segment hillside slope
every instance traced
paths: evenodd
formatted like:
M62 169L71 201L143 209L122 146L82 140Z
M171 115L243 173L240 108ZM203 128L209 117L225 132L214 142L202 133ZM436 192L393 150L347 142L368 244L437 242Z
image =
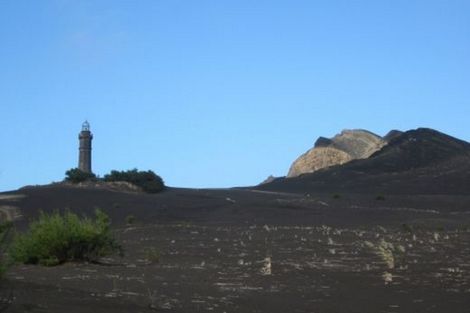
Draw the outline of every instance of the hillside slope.
M259 189L266 190L297 192L330 191L347 191L358 192L426 194L470 194L470 144L466 142L434 130L426 128L414 129L394 137L389 144L372 154L368 159L354 160L346 164L335 166L309 174L305 174L298 177L277 180L259 187Z

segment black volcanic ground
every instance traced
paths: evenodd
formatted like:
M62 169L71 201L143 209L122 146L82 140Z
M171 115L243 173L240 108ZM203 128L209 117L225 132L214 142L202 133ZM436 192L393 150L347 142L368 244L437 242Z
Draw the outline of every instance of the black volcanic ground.
M458 312L467 312L470 305L470 244L469 144L429 129L420 129L399 135L390 144L367 160L361 160L291 179L279 179L271 183L251 188L221 189L186 189L170 188L161 193L152 195L113 191L97 188L56 185L26 188L0 195L0 208L3 215L21 214L15 225L20 232L39 211L66 210L90 215L97 206L104 209L112 218L114 232L125 249L125 257L113 256L102 260L102 264L71 263L55 267L16 265L9 270L1 285L0 304L4 304L5 312L175 312ZM145 251L151 248L160 250L160 262L152 262L146 258ZM132 214L137 218L135 224L126 225L125 218Z

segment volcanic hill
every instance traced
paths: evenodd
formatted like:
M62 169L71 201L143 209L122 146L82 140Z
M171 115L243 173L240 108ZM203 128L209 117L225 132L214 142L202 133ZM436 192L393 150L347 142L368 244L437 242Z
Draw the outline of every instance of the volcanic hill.
M470 194L470 144L466 142L428 128L419 128L399 134L395 133L389 136L390 142L364 159L352 160L344 164L328 167L309 174L304 174L297 177L280 178L266 184L260 185L259 189L264 190L297 192L332 191L370 192L412 194Z

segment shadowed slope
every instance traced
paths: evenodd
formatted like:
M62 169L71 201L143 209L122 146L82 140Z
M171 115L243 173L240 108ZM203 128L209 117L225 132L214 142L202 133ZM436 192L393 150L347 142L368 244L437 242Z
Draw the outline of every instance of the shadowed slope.
M453 159L461 157L466 158L470 158L470 144L466 142L434 130L426 128L419 128L419 129L408 131L399 136L394 138L389 144L373 154L369 159L351 164L351 169L358 169L385 172L401 172L417 168L437 166L444 165L443 162L452 162Z

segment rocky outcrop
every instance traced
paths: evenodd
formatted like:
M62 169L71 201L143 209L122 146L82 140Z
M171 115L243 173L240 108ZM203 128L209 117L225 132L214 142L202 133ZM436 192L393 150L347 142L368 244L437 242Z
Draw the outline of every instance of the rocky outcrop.
M367 158L356 160L310 173L287 179L280 179L258 187L264 191L309 194L313 192L321 192L333 194L340 193L363 193L369 196L389 194L428 195L470 195L470 143L429 128L420 128L410 130L393 137L385 146Z
M315 148L323 147L327 147L331 145L332 144L332 140L328 138L323 137L319 137L316 141L314 145Z
M398 137L403 134L403 132L398 130L392 130L388 132L383 138L385 141L389 142L394 139Z
M309 150L298 158L291 166L288 173L287 177L293 177L298 176L305 173L309 173L327 167L339 164L343 164L352 160L352 157L347 153L333 147L317 147Z
M266 179L259 184L260 185L270 183L276 180L277 179L281 178L280 177L276 177L272 175L269 175Z
M287 177L295 177L305 173L311 173L323 168L346 163L352 160L367 158L375 152L382 148L387 142L385 139L371 132L364 130L356 129L354 130L344 130L339 134L330 139L321 137L317 140L313 148L309 150L298 158L291 166L289 171Z

